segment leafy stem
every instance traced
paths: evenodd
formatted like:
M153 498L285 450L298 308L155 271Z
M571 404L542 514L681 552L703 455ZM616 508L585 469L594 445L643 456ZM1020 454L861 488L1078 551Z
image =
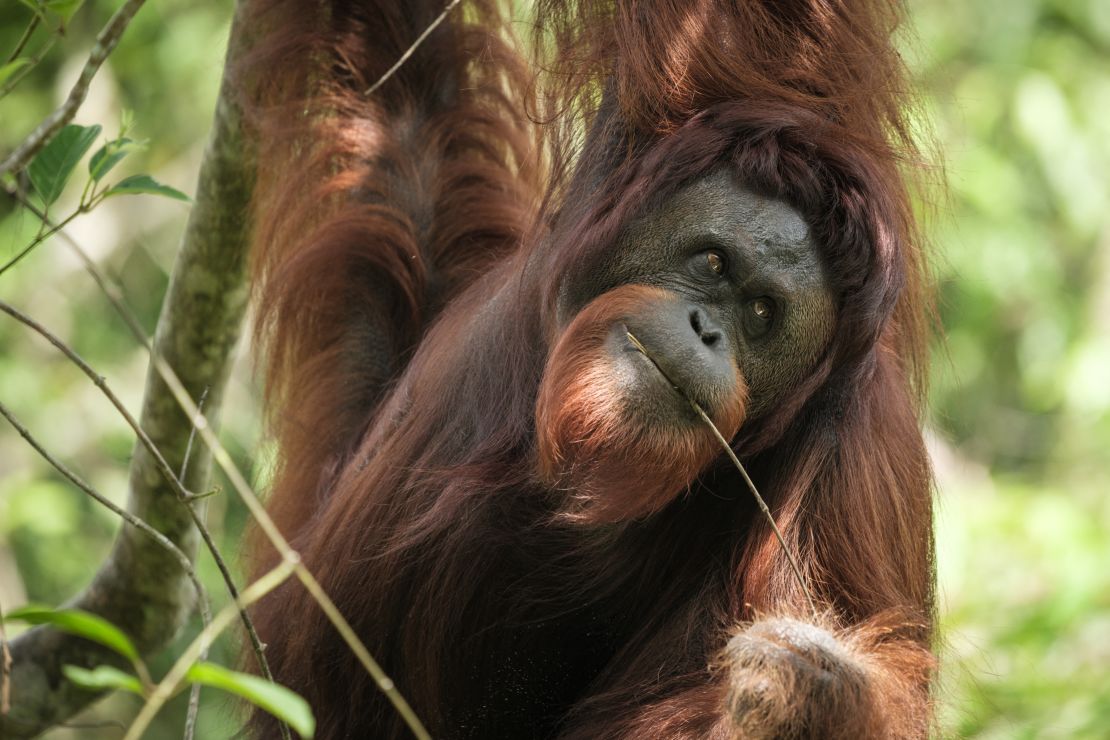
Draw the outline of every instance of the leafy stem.
M17 59L27 44L41 22L41 15L35 14L30 21L24 32L6 61L6 63L10 63Z

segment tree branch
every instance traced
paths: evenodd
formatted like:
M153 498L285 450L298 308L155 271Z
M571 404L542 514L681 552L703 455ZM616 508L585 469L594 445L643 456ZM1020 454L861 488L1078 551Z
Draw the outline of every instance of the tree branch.
M248 297L245 275L249 200L253 182L253 149L242 135L240 116L229 74L246 43L238 16L232 28L225 71L212 131L199 178L195 200L155 334L154 356L174 368L189 394L195 399L208 387L208 422L217 416ZM192 589L179 562L137 529L122 528L113 551L90 585L71 605L97 613L125 630L145 653L152 653L173 639L192 607ZM85 641L41 626L12 640L11 713L0 718L0 738L29 738L66 719L97 697L64 680L60 669L65 663L86 667L112 662L111 654ZM195 555L198 534L191 517L145 446L137 445L131 464L129 511L155 528L191 557ZM173 470L179 470L193 425L151 363L140 425ZM207 489L212 460L207 448L194 449L184 487L193 491Z

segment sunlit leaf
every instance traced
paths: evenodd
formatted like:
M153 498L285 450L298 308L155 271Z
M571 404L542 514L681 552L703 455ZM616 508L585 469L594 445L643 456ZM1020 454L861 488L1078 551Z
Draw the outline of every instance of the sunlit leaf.
M99 182L112 168L133 151L140 149L141 145L125 137L107 143L94 153L89 162L89 174L94 180Z
M5 614L5 620L20 621L35 625L49 625L57 629L98 643L131 660L136 661L140 658L138 652L129 638L118 628L103 618L85 611L74 609L54 609L39 605L28 605Z
M87 127L71 124L64 127L38 154L31 163L28 169L28 175L32 184L47 206L52 204L61 194L73 170L98 137L101 130L99 124Z
M133 110L124 107L120 112L120 130L119 137L124 138L130 133L134 126L135 117Z
M141 682L134 676L111 666L102 665L90 670L71 665L64 665L62 669L65 676L73 683L82 688L95 691L110 689L123 690L142 696L143 692Z
M125 179L105 192L105 197L120 195L147 194L155 194L186 202L191 201L188 196L176 189L158 182L148 175L133 175Z
M213 663L202 662L192 666L186 676L186 680L225 690L241 697L285 722L304 738L311 738L314 734L315 720L307 701L288 688L253 675L233 671Z

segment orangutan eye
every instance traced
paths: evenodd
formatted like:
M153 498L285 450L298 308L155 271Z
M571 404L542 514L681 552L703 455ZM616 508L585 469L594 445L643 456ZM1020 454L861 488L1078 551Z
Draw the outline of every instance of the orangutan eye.
M709 267L716 275L724 275L726 271L726 261L724 255L717 251L711 250L706 253L706 260Z
M749 307L752 313L758 318L763 321L768 321L773 318L774 312L774 304L769 298L758 298L750 302Z

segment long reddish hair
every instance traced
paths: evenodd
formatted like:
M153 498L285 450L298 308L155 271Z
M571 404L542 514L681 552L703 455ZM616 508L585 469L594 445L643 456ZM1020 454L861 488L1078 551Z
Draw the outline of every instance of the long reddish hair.
M931 476L917 421L924 384L927 303L923 259L904 176L917 157L904 113L905 74L889 39L899 20L895 2L537 2L535 44L544 74L532 77L495 2L467 2L371 97L363 95L438 13L438 5L415 4L410 13L386 3L272 1L253 11L263 39L242 74L263 142L254 251L259 339L268 350L267 397L280 454L269 506L279 525L435 734L470 722L490 677L520 665L491 664L494 656L517 655L533 624L554 620L574 640L583 608L606 622L619 648L594 665L582 658L591 692L559 699L577 707L570 718L536 718L585 737L723 732L698 706L721 701L718 681L710 693L668 705L675 688L708 684L709 664L729 626L765 613L804 613L805 600L781 550L730 467L710 464L687 495L659 503L656 515L609 527L587 528L554 516L566 509L566 493L546 485L537 465L536 400L549 356L559 290L588 274L628 222L692 181L726 166L750 189L792 204L809 223L839 307L835 338L815 367L779 407L742 425L733 443L776 515L833 630L851 630L861 652L891 653L892 698L881 709L908 733L924 728L933 603ZM289 584L255 612L277 677L314 701L323 738L372 727L384 737L404 730L305 592Z

